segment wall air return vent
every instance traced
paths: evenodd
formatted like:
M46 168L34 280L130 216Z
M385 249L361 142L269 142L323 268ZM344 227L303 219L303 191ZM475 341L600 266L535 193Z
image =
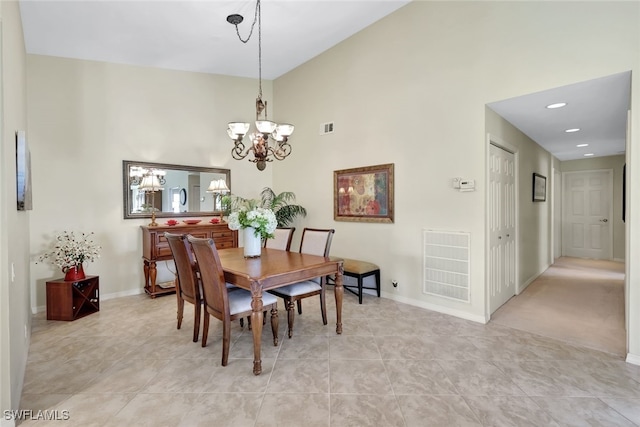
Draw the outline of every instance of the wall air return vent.
M470 234L463 232L455 232L424 230L423 239L424 244L423 273L423 293L464 302L470 302L470 285L469 281L470 269L469 255L470 251Z

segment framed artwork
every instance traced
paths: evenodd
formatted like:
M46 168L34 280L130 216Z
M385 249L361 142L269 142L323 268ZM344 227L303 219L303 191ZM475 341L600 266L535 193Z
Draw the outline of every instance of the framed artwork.
M532 192L533 196L532 198L533 202L541 202L546 201L546 177L537 173L533 173L533 183Z
M16 171L17 193L17 210L21 211L30 210L32 209L31 175L30 154L27 144L25 131L20 130L16 132Z
M394 164L377 165L334 171L334 220L339 221L394 223Z

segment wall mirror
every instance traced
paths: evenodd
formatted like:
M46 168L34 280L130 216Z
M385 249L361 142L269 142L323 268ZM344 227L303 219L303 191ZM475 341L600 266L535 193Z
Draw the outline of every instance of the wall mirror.
M207 191L214 181L218 189L222 180L231 191L230 169L226 169L131 161L123 160L123 195L124 219L141 218L150 218L153 209L157 218L197 216L210 216L221 215L221 194Z

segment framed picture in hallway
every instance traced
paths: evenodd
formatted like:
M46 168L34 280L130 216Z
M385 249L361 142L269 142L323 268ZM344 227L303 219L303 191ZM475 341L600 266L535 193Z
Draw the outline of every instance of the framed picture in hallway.
M394 219L394 193L393 189L394 175L394 164L377 165L334 171L334 221L347 221L393 223Z
M533 202L542 202L546 201L546 177L537 173L533 173L533 186L532 190L533 198L532 197Z

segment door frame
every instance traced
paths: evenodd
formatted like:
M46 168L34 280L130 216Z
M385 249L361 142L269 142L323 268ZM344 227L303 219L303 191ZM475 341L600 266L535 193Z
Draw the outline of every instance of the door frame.
M609 175L609 189L608 187L609 194L613 195L614 187L613 179L614 177L613 169L587 169L589 170L565 171L562 172L562 226L563 232L566 224L565 217L567 206L567 200L568 194L564 190L566 184L567 176L584 173L592 173L596 172L600 173L605 172ZM603 259L609 260L613 260L613 200L613 196L610 197L608 216L609 220L609 227L608 225L609 234L607 238L609 249L608 247L608 252ZM564 238L562 238L561 252L563 256L566 256L565 251L565 245L566 243Z
M514 154L514 160L515 194L514 196L515 212L515 236L514 240L515 244L514 266L515 276L515 295L517 295L522 291L519 277L519 242L520 226L519 203L520 199L519 182L519 151L517 147L488 132L486 135L485 156L485 188L488 188L490 180L490 172L489 168L490 156L490 148L492 144L497 147ZM485 191L485 255L484 263L485 267L484 290L485 303L484 301L485 321L488 322L491 316L489 280L490 258L490 224L491 224L489 200L489 191Z

